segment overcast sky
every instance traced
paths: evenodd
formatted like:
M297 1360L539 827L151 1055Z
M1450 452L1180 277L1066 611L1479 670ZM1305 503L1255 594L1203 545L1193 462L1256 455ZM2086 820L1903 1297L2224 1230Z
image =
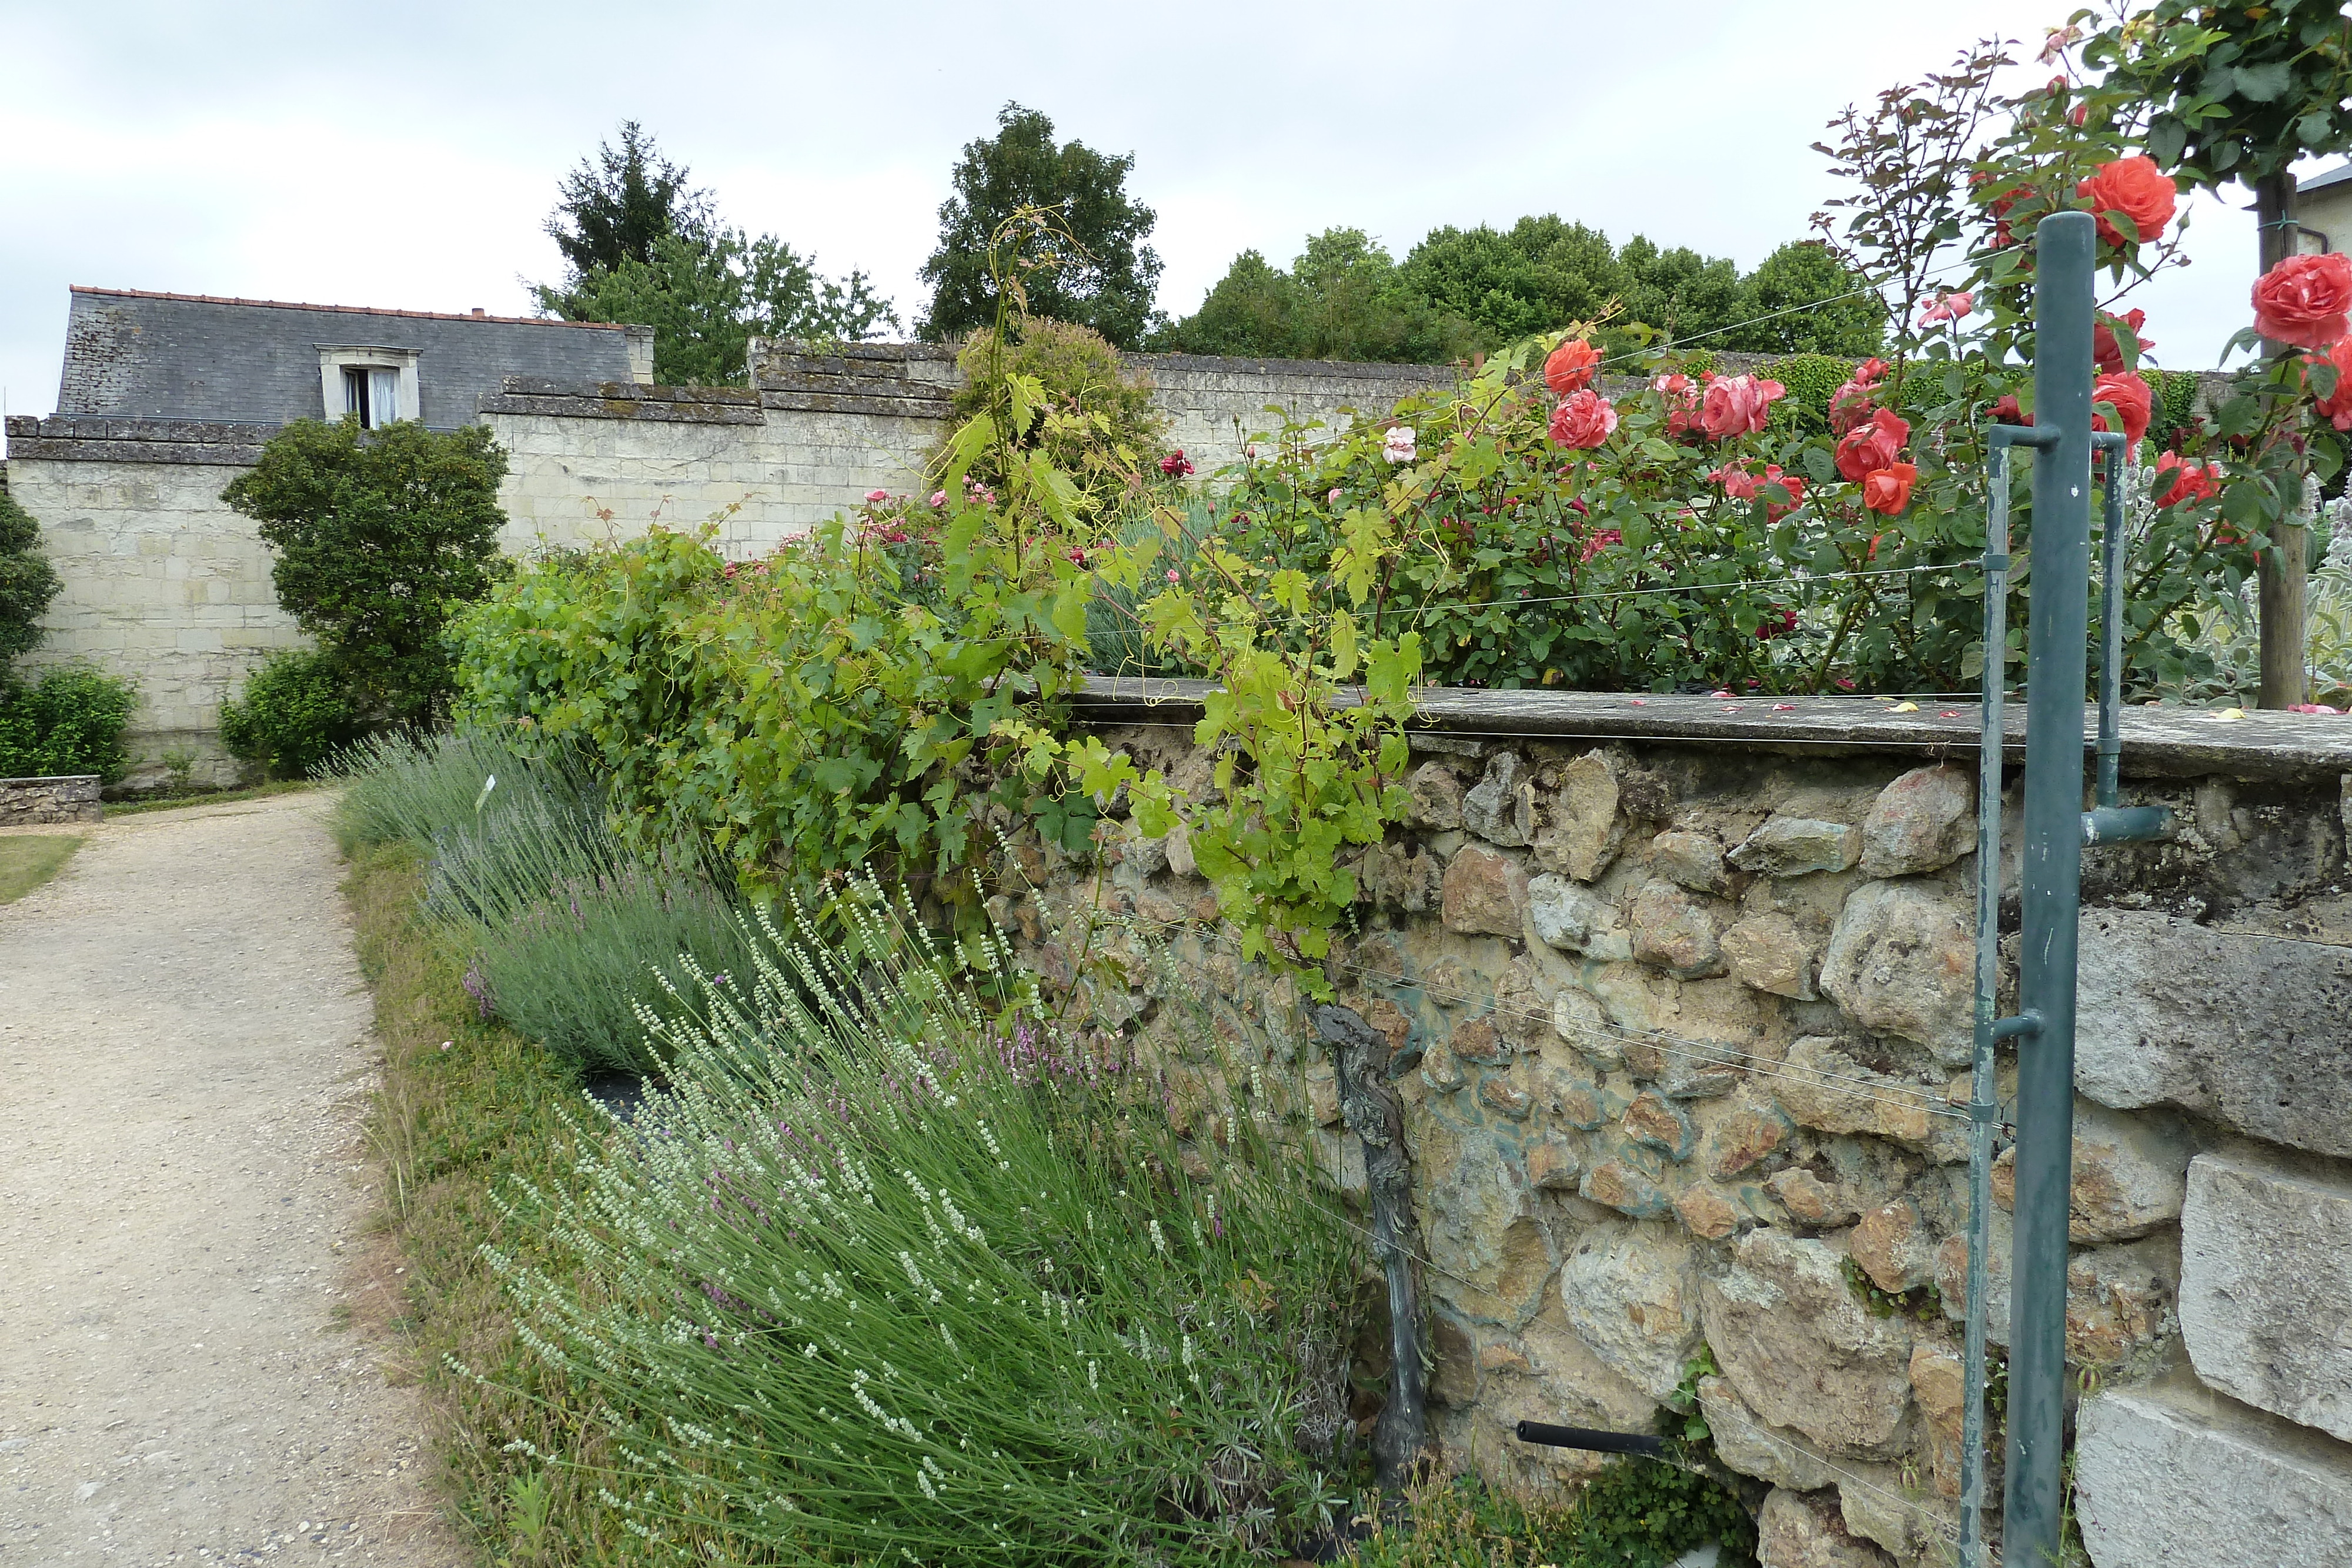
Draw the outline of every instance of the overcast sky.
M1400 256L1433 225L1498 224L1545 212L1752 265L1805 225L1832 186L1811 144L1839 107L1935 68L1987 28L2035 39L2070 0L2007 0L1848 7L1777 0L1320 6L820 5L418 4L377 7L0 2L0 380L12 413L53 409L69 284L439 310L527 314L523 278L555 278L560 257L541 229L562 174L624 118L639 118L735 223L814 251L824 271L867 270L911 327L951 162L1009 99L1048 113L1063 137L1137 157L1129 189L1157 210L1162 308L1186 313L1244 246L1286 265L1306 234L1340 224L1365 227ZM2142 290L2159 363L2208 368L2246 314L2253 226L2234 203L2193 203L2192 269Z

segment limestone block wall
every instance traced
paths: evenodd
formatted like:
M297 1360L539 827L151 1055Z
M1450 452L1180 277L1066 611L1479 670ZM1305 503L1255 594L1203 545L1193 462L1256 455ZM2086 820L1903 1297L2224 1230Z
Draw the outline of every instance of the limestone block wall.
M676 528L718 518L726 549L736 557L761 555L879 488L908 492L919 484L923 455L937 438L948 413L943 396L899 376L890 397L803 389L871 384L878 378L849 375L837 357L804 371L754 360L761 377L755 388L670 388L509 378L503 394L484 400L481 415L510 455L510 476L500 497L511 522L504 541L513 550L628 537L657 519Z
M22 664L29 670L85 659L136 683L142 696L129 737L137 762L126 786L160 780L175 763L201 782L233 783L239 768L217 745L217 708L269 651L302 644L303 637L276 601L268 552L251 522L220 502L220 489L256 461L266 431L246 426L80 418L13 421L7 482L11 496L42 524L44 548L56 566L63 587L45 617L46 639Z
M1589 1459L1515 1441L1519 1418L1643 1432L1688 1376L1726 1464L1757 1481L1766 1563L1943 1564L1958 1519L1975 788L1968 721L1894 720L1872 704L1809 702L1771 719L1708 700L1450 693L1412 758L1412 820L1358 859L1358 916L1327 968L1341 998L1381 1031L1407 1124L1433 1352L1434 1422L1447 1465L1522 1486L1570 1479ZM2130 799L2173 808L2171 841L2088 852L2068 1352L2095 1394L2080 1405L2077 1510L2099 1568L2160 1563L2352 1562L2352 891L2346 882L2352 728L2282 715L2234 730L2136 713L2126 736ZM1297 993L1241 965L1186 845L1114 821L1089 857L1025 842L994 906L1040 978L1162 1065L1171 1104L1233 1105L1249 1061L1297 1068L1328 1172L1360 1195L1363 1163L1298 1015ZM1185 706L1104 697L1086 706L1108 742L1206 789ZM1169 1015L1176 995L1205 998L1242 1066L1187 1056ZM2009 1226L1995 1214L1991 1338L2007 1343ZM1163 945L1184 976L1172 985L1136 955Z
M1419 366L1244 359L1185 355L1135 355L1129 362L1150 373L1155 386L1154 405L1170 417L1170 444L1183 450L1203 475L1241 459L1250 434L1276 429L1286 418L1321 421L1334 432L1344 432L1355 413L1372 418L1386 414L1402 398L1453 386L1458 374L1451 366Z

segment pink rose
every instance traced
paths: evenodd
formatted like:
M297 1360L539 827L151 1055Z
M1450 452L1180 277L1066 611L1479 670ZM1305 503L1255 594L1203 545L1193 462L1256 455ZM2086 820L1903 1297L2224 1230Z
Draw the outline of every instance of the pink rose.
M1699 425L1711 439L1723 440L1740 434L1754 434L1763 433L1770 403L1786 394L1784 384L1749 373L1735 377L1707 376L1699 411Z
M1918 325L1925 327L1946 321L1958 321L1972 312L1976 307L1973 293L1966 291L1956 291L1933 298L1925 303L1918 316Z
M1697 389L1685 374L1676 373L1662 373L1654 379L1651 388L1662 394L1667 413L1667 429L1670 436L1680 437L1696 425L1700 400Z
M945 490L934 491L928 504L934 508L943 507L947 499Z
M1613 404L1588 387L1571 394L1556 408L1549 423L1549 437L1554 444L1569 449L1587 449L1600 446L1616 428L1619 419Z
M2309 349L2319 349L2347 335L2348 316L2352 316L2352 256L2339 251L2319 255L2295 255L2279 261L2253 285L2252 300L2257 331L2266 339Z
M1830 402L1828 418L1832 436L1842 437L1871 416L1881 382L1890 368L1885 361L1874 357L1858 365L1847 381L1833 392Z
M1834 459L1841 476L1857 483L1874 471L1888 468L1895 463L1910 433L1910 424L1888 409L1874 409L1867 421L1855 424L1837 444Z

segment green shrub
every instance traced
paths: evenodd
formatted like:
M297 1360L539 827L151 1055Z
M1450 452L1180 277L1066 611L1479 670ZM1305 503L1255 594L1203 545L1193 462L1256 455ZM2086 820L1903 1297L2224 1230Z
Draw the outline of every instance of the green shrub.
M52 566L38 549L38 525L0 486L0 667L37 645L42 636L36 623L61 586Z
M962 381L952 403L957 424L983 413L1012 436L1016 449L1039 452L1076 482L1089 509L1097 514L1120 503L1161 454L1167 423L1152 405L1150 376L1129 370L1117 348L1093 329L1031 317L1016 321L1002 349L994 328L973 331L958 350L957 363ZM1074 417L1049 423L1042 407L1018 430L1009 382L1014 378L1034 378L1046 405ZM1003 465L985 454L968 471L973 483L992 486L1003 484Z
M258 521L261 537L276 552L271 573L278 598L347 682L354 706L364 717L422 726L446 717L451 691L451 658L442 634L456 607L484 596L500 570L496 535L507 520L496 499L508 460L484 426L435 433L412 421L365 432L349 417L338 423L296 420L269 439L257 465L229 483L222 497L239 512Z
M1014 980L929 956L869 883L854 883L835 924L763 946L755 967L698 987L698 1017L666 1030L674 1088L649 1095L631 1130L581 1163L575 1192L523 1205L536 1229L579 1253L580 1270L507 1264L524 1333L573 1388L606 1403L628 1474L593 1474L650 1536L717 1561L1201 1564L1277 1553L1332 1520L1349 1462L1345 1365L1360 1250L1331 1210L1300 1142L1280 1142L1241 1071L1217 1139L1180 1145L1152 1075L1090 1055L1024 1013L1000 1016L980 992Z
M0 777L97 775L108 784L121 779L131 761L122 743L124 729L140 699L132 685L86 664L54 665L33 683L0 669Z
M262 765L273 778L289 779L310 777L334 753L354 743L364 731L364 724L352 705L345 682L331 659L322 653L299 650L276 653L247 676L240 696L224 704L219 716L222 743L236 757Z
M1776 426L1785 421L1790 432L1808 436L1825 434L1828 429L1828 410L1832 394L1852 376L1857 361L1843 356L1806 353L1776 360L1759 367L1760 373L1783 383L1788 396L1771 411Z

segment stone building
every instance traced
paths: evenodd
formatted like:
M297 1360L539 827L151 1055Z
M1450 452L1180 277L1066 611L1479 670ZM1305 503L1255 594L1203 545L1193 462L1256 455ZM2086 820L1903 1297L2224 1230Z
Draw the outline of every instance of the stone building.
M299 418L421 419L431 429L487 423L509 455L503 542L511 552L626 536L656 520L684 526L715 517L730 555L761 554L876 488L911 491L949 414L956 373L950 350L931 344L849 344L814 352L794 343L753 342L747 387L675 388L652 385L653 331L638 327L75 288L56 414L9 420L5 485L38 522L64 584L31 664L89 658L134 681L142 697L130 741L141 762L129 785L163 779L168 761L224 781L236 770L216 742L218 708L261 657L303 640L274 598L268 547L219 495L278 426ZM1141 356L1171 432L1204 473L1237 456L1248 432L1275 423L1269 404L1328 421L1452 382L1446 368Z

